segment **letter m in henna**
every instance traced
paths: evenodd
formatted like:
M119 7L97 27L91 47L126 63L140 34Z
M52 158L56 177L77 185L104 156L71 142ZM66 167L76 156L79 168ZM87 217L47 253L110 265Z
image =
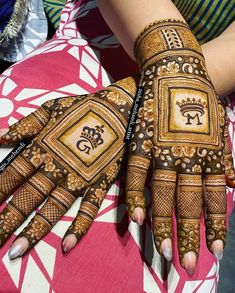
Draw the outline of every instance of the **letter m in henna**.
M204 108L206 108L206 103L201 101L201 99L196 100L195 98L189 99L191 98L187 98L187 100L184 100L184 99L180 102L177 101L176 103L180 108L180 112L183 114L181 115L187 118L187 119L186 125L192 125L192 123L191 121L195 119L197 120L197 125L201 125L204 124L200 121L200 117L204 115L205 113ZM195 116L191 113L195 113L196 112Z

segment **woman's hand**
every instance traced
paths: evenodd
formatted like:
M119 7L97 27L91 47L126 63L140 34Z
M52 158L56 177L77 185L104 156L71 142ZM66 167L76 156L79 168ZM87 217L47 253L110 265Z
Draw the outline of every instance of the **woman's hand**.
M0 176L0 202L3 203L13 192L17 192L0 215L0 247L4 244L16 228L22 224L31 212L45 200L43 207L39 210L26 228L20 233L10 249L9 255L11 259L21 256L28 252L41 238L45 236L71 206L77 197L83 195L80 209L77 216L68 230L62 244L64 252L68 251L79 241L89 228L99 209L109 187L115 180L119 171L125 147L123 140L133 96L136 90L136 81L132 78L127 78L112 85L101 91L91 95L62 98L46 102L35 112L11 126L8 132L2 136L0 140L1 144L14 144L24 139L32 139L30 143L5 170Z
M141 84L143 88L143 97L130 146L130 155L128 165L126 195L129 215L141 225L145 212L144 187L149 166L153 164L152 193L152 226L155 243L158 251L170 260L172 256L171 240L172 236L172 213L175 199L178 217L178 246L180 261L190 274L193 274L199 250L200 226L200 218L203 203L206 210L206 230L208 247L220 260L225 242L226 234L225 218L226 214L226 198L224 162L223 152L225 143L224 138L225 116L224 108L216 94L206 70L204 58L200 47L187 25L181 21L167 20L150 25L138 38L135 44L135 54L141 68Z

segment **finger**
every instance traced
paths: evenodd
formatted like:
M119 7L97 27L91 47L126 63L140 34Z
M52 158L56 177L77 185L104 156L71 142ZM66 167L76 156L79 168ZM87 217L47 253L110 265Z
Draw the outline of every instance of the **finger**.
M82 238L88 230L97 214L104 198L107 192L109 185L104 177L97 183L96 183L87 190L82 200L80 208L76 217L66 232L62 241L62 246L63 252L67 252L71 250ZM74 235L76 238L75 240Z
M32 175L36 170L37 168L27 160L24 156L20 154L14 160L0 175L0 204L4 201L20 186L26 181L28 177L32 176Z
M130 156L128 163L127 175L126 186L126 202L129 215L132 219L132 220L137 221L140 226L143 222L146 212L145 203L144 188L148 170L150 163L150 159L140 156ZM144 217L140 219L136 213L136 208L141 208Z
M146 212L145 203L144 188L150 163L152 158L153 142L152 142L154 130L153 120L154 122L154 102L153 95L148 90L143 93L140 86L137 92L136 98L134 102L133 109L130 119L130 122L127 129L127 134L132 132L132 128L131 126L134 120L135 124L131 138L129 159L128 162L126 186L126 203L128 212L131 219L141 225L145 217ZM139 110L138 107L137 101L139 97L141 97L140 104ZM136 109L138 109L137 120L136 117Z
M65 178L57 182L57 187L53 189L47 201L31 221L27 227L19 234L14 242L11 247L9 254L10 259L16 258L25 254L41 240L52 228L60 219L63 215L71 206L75 200L79 195L82 191L85 186L81 178L73 174L69 173Z
M224 162L225 168L226 182L228 186L229 187L234 188L235 186L235 179L234 164L231 149L231 143L229 142L229 138L228 123L225 124L224 135Z
M0 130L0 144L1 144L5 143L1 140L1 137L9 131L9 128L3 128L1 129Z
M47 123L50 117L50 110L47 104L49 101L45 103L42 106L34 112L20 120L11 126L10 126L6 134L1 135L0 142L2 144L14 144L21 141L22 139L26 139L31 138L40 133Z
M132 216L133 220L134 218L135 220L138 224L139 225L141 226L143 224L145 216L144 210L142 208L138 207L134 209Z
M222 257L226 239L226 185L225 178L224 174L218 175L209 174L205 176L204 185L205 200L206 212L206 236L208 249L216 256L219 261Z
M169 170L156 169L153 174L152 185L152 216L153 234L156 247L159 253L164 255L166 259L170 261L172 258L172 246L171 242L172 236L172 220L173 206L176 184L176 172Z
M31 177L27 182L23 184L19 190L6 207L0 215L1 222L0 225L0 246L2 246L11 235L24 221L32 211L42 203L52 190L55 186L55 183L53 182L46 176L40 171L39 171Z
M34 139L27 147L27 148L22 151L0 175L0 203L6 199L9 196L31 176L35 173L38 168L42 165L45 159L45 152L37 144L37 139Z
M179 256L181 264L187 271L191 276L194 272L198 255L199 251L200 241L200 219L202 204L202 182L201 175L193 174L178 174L178 190L177 199L178 223L178 246Z
M10 259L14 259L20 256L24 255L38 243L47 233L51 231L52 227L58 222L65 213L72 205L76 198L73 193L61 186L57 186L52 192L45 204L43 206L36 214L31 221L17 237L12 246L10 250L9 255Z

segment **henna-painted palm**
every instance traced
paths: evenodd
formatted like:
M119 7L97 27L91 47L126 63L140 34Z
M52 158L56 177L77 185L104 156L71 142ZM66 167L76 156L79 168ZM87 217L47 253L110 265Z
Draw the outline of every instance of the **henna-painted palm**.
M215 243L225 244L226 232L225 218L226 212L226 199L224 161L223 153L224 147L225 112L223 106L216 95L205 68L205 62L199 45L186 24L176 21L164 21L150 26L139 36L135 45L135 52L141 68L142 76L141 84L144 89L143 96L130 146L130 153L127 176L127 204L130 216L141 223L141 211L145 212L144 187L149 166L153 164L152 193L152 226L155 243L159 253L163 253L167 259L171 259L172 215L175 194L178 219L178 247L180 260L183 266L192 274L194 270L194 265L190 266L187 257L193 258L195 263L199 252L200 224L201 209L204 202L206 213L206 231L208 248L220 257L213 247ZM231 155L225 147L226 154L227 168L231 170Z
M0 215L0 245L2 246L16 228L22 224L31 212L47 199L43 207L39 210L26 228L19 234L10 251L10 259L23 255L37 243L44 235L48 233L55 224L71 206L77 197L83 195L79 213L65 235L72 234L76 236L76 244L87 231L98 211L107 190L117 177L124 152L124 144L123 139L131 105L133 95L136 89L136 84L134 78L128 78L112 85L101 91L91 95L62 98L46 102L35 112L11 126L8 132L1 137L1 144L13 144L25 139L33 139L27 147L6 169L0 176L0 202L4 201L18 188L17 192ZM64 251L68 250L65 242Z

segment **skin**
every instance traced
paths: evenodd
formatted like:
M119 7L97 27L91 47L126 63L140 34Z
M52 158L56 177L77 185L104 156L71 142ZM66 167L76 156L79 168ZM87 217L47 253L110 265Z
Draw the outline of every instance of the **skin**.
M130 57L135 60L133 52L134 43L139 33L150 23L158 20L172 18L182 20L184 20L182 16L173 3L169 0L130 0L126 1L120 0L97 0L99 8L105 20L119 40ZM231 93L235 90L235 77L234 73L235 63L235 52L234 48L235 44L235 22L233 22L220 36L201 46L207 65L207 69L218 94L221 96Z
M120 0L98 0L98 6L105 20L119 40L130 57L135 60L133 50L135 41L138 35L146 26L155 21L163 19L173 19L184 20L184 19L173 3L169 0L130 0L126 1ZM233 22L219 37L203 45L202 48L206 62L209 74L218 94L222 96L235 91L235 77L234 73L235 63L235 53L234 49L235 41L235 22ZM184 257L183 264L190 276L194 273L196 265L196 256L194 252L188 252ZM165 239L162 244L161 248L166 259L171 260L172 256L172 244L170 239ZM221 240L216 240L212 245L212 251L219 261L223 255L223 244ZM136 208L132 216L139 225L142 225L144 220L144 213L141 208Z
M172 2L167 0L130 0L126 1L120 0L98 0L99 7L104 18L120 41L126 51L132 59L134 59L133 50L134 43L138 35L143 28L150 23L159 19L174 18L184 20ZM235 78L233 71L235 67L235 51L233 50L235 41L235 23L232 23L229 28L224 31L219 37L203 45L202 49L206 60L208 71L217 91L220 95L224 95L234 90ZM184 257L184 266L191 276L194 272L196 264L196 257L194 253L190 252ZM64 240L62 244L64 252L71 250L77 243L76 237L71 233ZM172 257L172 244L170 239L165 239L162 244L162 252L169 261ZM136 208L133 214L133 217L139 225L142 225L144 220L144 214L141 208ZM223 252L223 243L219 240L213 244L213 251L219 260ZM14 243L10 249L13 250L20 246L27 247L28 243L19 238ZM8 131L5 129L0 131L0 137ZM225 66L226 70L222 70ZM229 53L224 54L225 51ZM214 61L216 59L216 65Z

